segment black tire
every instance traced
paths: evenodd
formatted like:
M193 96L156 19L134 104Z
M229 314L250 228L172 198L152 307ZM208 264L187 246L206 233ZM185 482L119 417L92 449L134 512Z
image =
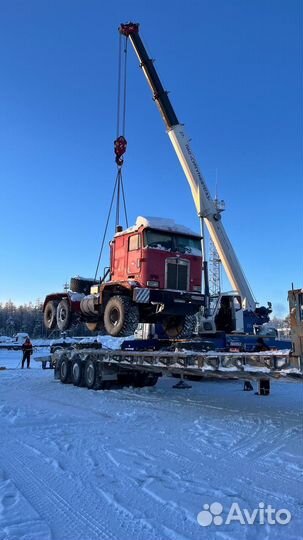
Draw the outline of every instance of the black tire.
M187 315L183 316L175 316L167 317L162 323L163 328L168 338L173 339L177 339L188 338L192 337L195 327L196 323L196 319L194 315Z
M83 386L85 381L84 380L84 373L83 364L80 358L76 358L72 361L71 372L71 379L74 386Z
M129 297L117 295L110 298L105 307L104 316L104 325L108 334L115 337L132 335L137 327L139 322L139 313L138 308Z
M146 377L145 382L145 386L151 387L155 386L158 380L158 375L152 374L148 374Z
M57 307L57 313L56 311L58 329L62 332L67 330L71 325L72 316L71 315L71 310L69 302L67 299L62 299L59 303Z
M47 365L47 362L46 361L42 361L42 369L46 369Z
M57 317L56 313L57 311L58 301L57 301L52 300L48 301L45 307L43 315L43 320L45 328L49 330L53 330L56 326L57 321Z
M92 359L88 359L85 364L84 372L84 376L85 386L90 389L96 388L97 384L97 369L96 364Z
M129 381L130 386L134 387L135 388L141 388L145 386L144 382L145 382L145 373L135 372L131 375L133 376L130 376Z
M184 323L183 328L181 332L178 336L179 339L185 339L192 338L197 324L197 320L195 315L186 315L184 321Z
M164 331L168 337L168 338L172 339L176 339L179 336L183 329L185 320L185 316L168 316L163 320L162 324Z
M149 373L143 373L137 372L132 375L134 376L130 378L130 385L136 388L151 387L155 385L156 384L158 380L158 376L157 374Z
M60 364L59 369L60 381L65 384L69 383L70 381L70 363L68 359L66 358L62 358Z

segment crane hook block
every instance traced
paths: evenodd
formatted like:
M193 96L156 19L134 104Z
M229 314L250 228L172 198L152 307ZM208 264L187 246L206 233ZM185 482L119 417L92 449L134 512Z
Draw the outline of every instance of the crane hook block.
M128 37L132 34L138 34L139 28L139 24L137 23L128 22L130 23L122 24L120 25L119 30L120 33L125 36Z
M126 139L121 134L114 142L114 151L116 156L115 160L118 166L122 166L123 162L123 155L126 151L127 143Z

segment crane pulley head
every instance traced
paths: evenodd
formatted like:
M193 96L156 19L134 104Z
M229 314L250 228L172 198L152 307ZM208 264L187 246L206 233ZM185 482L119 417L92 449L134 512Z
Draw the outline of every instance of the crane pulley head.
M139 30L139 23L128 22L130 23L122 24L120 25L119 30L120 34L124 35L124 36L128 37L133 34L137 34Z
M114 142L114 152L116 156L115 161L120 168L123 164L123 154L126 152L127 142L124 136L120 135Z

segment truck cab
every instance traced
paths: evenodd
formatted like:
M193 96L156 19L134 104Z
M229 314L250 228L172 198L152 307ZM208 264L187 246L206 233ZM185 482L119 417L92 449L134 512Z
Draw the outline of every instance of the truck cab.
M167 220L156 218L148 218L138 217L135 226L117 233L111 243L111 280L116 281L136 280L141 287L197 292L201 293L201 270L202 264L201 241L200 236L186 228L176 224L171 220Z

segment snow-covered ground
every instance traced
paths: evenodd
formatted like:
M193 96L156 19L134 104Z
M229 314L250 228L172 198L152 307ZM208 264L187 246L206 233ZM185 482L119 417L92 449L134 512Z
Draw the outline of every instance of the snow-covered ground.
M272 396L260 397L251 392L242 392L243 383L235 381L207 381L192 384L191 390L172 390L174 379L164 378L153 388L91 391L54 381L52 370L44 370L32 360L32 369L16 369L22 353L14 351L0 351L0 365L11 368L0 372L0 540L115 540L252 539L303 539L302 520L303 515L302 427L303 384L272 382ZM227 513L233 503L239 503L239 509L258 510L262 502L277 509L287 509L293 516L287 525L260 523L256 520L254 525L240 524L238 520L226 525ZM197 514L213 502L223 505L222 524L198 525Z

